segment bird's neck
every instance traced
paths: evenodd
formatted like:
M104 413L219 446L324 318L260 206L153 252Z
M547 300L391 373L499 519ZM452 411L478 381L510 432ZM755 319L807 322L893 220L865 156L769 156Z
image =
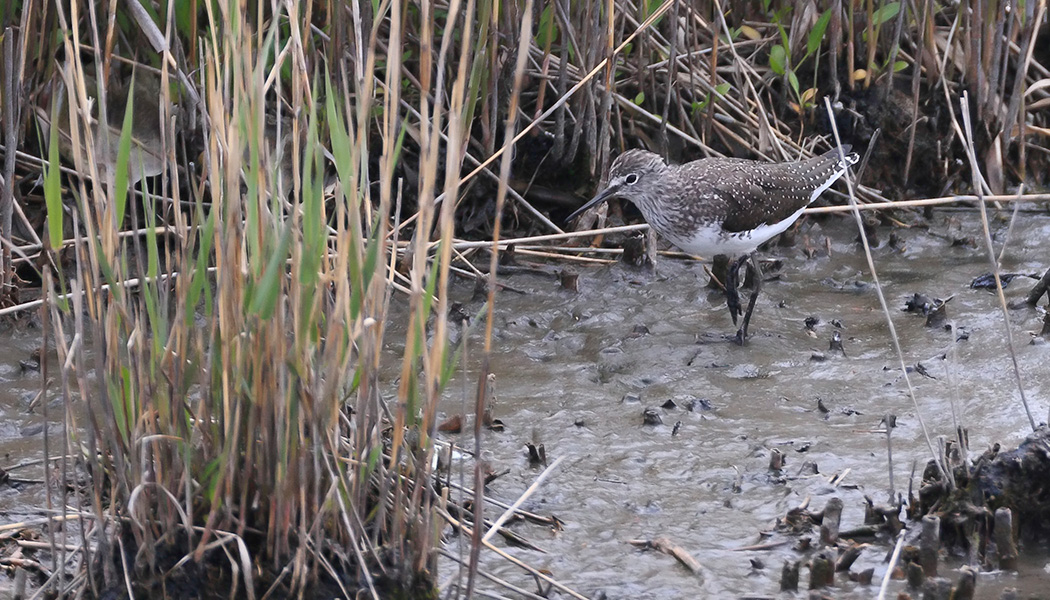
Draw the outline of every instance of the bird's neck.
M663 232L674 226L673 222L682 211L681 190L677 189L672 166L658 174L657 179L650 184L645 193L632 200L649 224L659 232Z

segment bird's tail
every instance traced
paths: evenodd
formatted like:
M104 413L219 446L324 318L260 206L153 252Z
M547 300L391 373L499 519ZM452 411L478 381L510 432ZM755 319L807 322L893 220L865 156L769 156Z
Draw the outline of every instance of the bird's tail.
M859 161L859 154L850 151L852 146L844 144L839 148L834 148L815 160L817 169L813 175L818 185L811 195L809 202L813 202L819 195L844 174L847 169Z
M859 161L859 154L851 151L852 146L849 144L842 144L840 148L834 148L826 153L825 156L829 156L839 158L835 168L836 174L835 178L838 178L846 168L855 164Z

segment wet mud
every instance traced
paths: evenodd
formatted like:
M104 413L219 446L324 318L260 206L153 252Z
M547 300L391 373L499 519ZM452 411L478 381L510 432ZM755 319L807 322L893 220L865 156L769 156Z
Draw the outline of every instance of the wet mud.
M518 522L509 527L525 541L494 540L497 545L589 598L776 597L785 567L800 562L800 590L808 588L823 533L819 524L791 517L842 503L838 537L867 545L855 551L849 571L858 580L870 569L871 585L836 572L826 593L835 598L872 598L877 592L893 543L886 527L864 530L869 503L882 508L915 491L931 454L920 424L920 415L936 448L955 437L956 425L967 430L973 457L995 445L1015 448L1031 430L1015 384L998 299L992 290L970 284L990 270L982 245L952 243L959 238L982 238L976 212L942 210L933 214L929 229L881 228L874 259L919 407L913 404L851 219L806 219L788 248L775 245L760 253L766 278L746 347L730 342L735 331L720 291L709 288L705 263L659 256L654 266L549 264L531 270L524 255L500 280L510 287L498 293L492 362L495 392L482 442L489 496L510 504L555 460L562 462L523 508L555 519L549 524ZM41 517L44 505L43 442L39 373L30 368L40 331L22 322L5 326L0 351L0 455L9 480L1 485L0 508L7 524ZM1018 274L1006 289L1007 302L1021 302L1047 267L1044 241L1050 238L1050 214L1024 213L1010 230L1007 214L992 224L997 253L1006 240L1003 271ZM1036 423L1047 421L1050 348L1040 337L1044 308L1015 308L1009 312L1021 377ZM999 598L1004 588L1017 588L1023 597L1044 594L1050 557L1046 543L1022 540L1016 571L978 571L975 598ZM470 446L481 327L471 332L466 379L457 375L447 389L441 438ZM482 551L482 569L526 589L538 591L534 578L489 551ZM473 281L458 281L451 291L460 318L470 320L481 306ZM956 582L969 557L953 550L941 554L940 574ZM401 349L391 346L387 378L393 398ZM403 297L395 297L390 328L402 328ZM887 414L893 416L891 483L885 429ZM446 579L456 566L442 558L438 581ZM891 597L910 588L902 578L891 583ZM460 541L448 535L444 547L458 554ZM453 461L453 479L473 461ZM51 398L51 415L59 419L62 400ZM906 527L917 534L922 524L905 520ZM486 518L496 519L497 509L486 505Z
M524 508L561 519L563 530L516 524L513 530L547 552L508 550L588 597L773 597L779 592L784 563L802 561L800 589L806 590L821 534L819 524L798 532L784 531L785 516L802 505L819 512L834 498L842 499L841 531L864 531L866 505L884 506L917 489L931 454L919 420L921 415L935 449L955 437L956 426L966 429L974 457L998 442L1013 448L1031 431L1014 379L997 295L971 283L990 269L983 245L953 244L953 239L981 236L977 212L937 211L926 229L882 228L873 256L919 408L913 404L851 219L809 220L801 226L795 247L773 247L762 253L767 278L752 322L752 339L742 348L728 341L734 331L722 293L708 289L704 263L660 258L652 270L623 265L567 267L579 274L568 289L555 277L513 274L503 280L525 294L502 292L498 298L492 369L496 376L495 415L506 425L503 433L485 432L482 457L493 472L507 472L489 483L488 494L509 504L532 483L543 467L530 461L525 446L542 444L548 459L566 458ZM1024 388L1037 423L1047 421L1050 348L1038 337L1045 310L1024 308L1009 313ZM1046 271L1044 241L1050 238L1050 215L1024 213L1009 232L1008 213L991 225L998 253L1005 239L1004 272L1029 274ZM1017 572L978 572L976 598L999 598L1005 587L1042 595L1050 562L1045 544L1023 542ZM856 538L863 546L849 570L856 576L871 568L875 583L865 586L838 572L828 593L835 598L870 598L875 596L894 543L887 531ZM533 591L532 577L485 551L482 568ZM697 573L670 553L637 543L642 540L683 548L701 565ZM451 384L447 414L466 414L474 401L461 399L462 382ZM955 583L968 557L942 554L941 574ZM1023 300L1037 279L1015 277L1005 291L1008 301ZM452 292L469 315L479 307L465 284ZM891 486L884 422L893 417ZM902 579L891 583L892 596L909 589ZM799 551L802 538L809 538L814 551ZM917 534L921 523L904 521ZM471 443L466 434L448 438Z

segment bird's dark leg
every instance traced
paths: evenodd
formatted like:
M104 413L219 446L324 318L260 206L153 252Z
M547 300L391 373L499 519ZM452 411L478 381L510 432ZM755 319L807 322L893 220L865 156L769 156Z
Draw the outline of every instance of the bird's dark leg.
M738 330L735 341L742 345L747 336L747 332L750 320L759 294L762 286L762 280L763 278L758 258L753 252L749 257L754 270L754 285L751 293L746 311L741 328Z
M741 267L748 259L750 255L744 255L735 260L730 261L727 269L725 281L726 303L735 326L741 313L740 299L738 290L739 286L739 271Z

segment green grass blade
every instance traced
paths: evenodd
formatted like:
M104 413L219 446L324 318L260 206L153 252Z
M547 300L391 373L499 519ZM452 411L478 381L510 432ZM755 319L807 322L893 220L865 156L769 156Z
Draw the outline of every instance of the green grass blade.
M205 222L199 231L199 245L197 249L196 262L187 299L187 309L185 319L187 329L192 330L192 325L195 317L194 312L200 299L202 291L207 290L209 301L205 303L205 318L211 318L210 286L206 287L207 279L207 271L216 222L217 209L211 210L205 220L202 209L198 206L198 220Z
M115 220L114 227L119 229L122 225L126 207L129 184L128 170L132 140L134 92L130 91L127 95L127 101L118 148L114 179L114 196ZM135 90L135 79L133 74L130 90Z
M326 71L326 90L325 109L329 127L329 133L331 140L331 150L339 179L345 184L350 183L354 162L351 155L351 141L340 111L336 107L334 101L335 93L332 88L330 76Z
M554 15L554 4L548 4L542 12L538 23L537 32L534 38L535 44L537 48L542 49L548 48L558 34L554 32L557 25Z
M319 170L317 162L318 130L316 114L311 114L307 127L307 143L304 150L302 196L301 214L303 244L299 278L303 292L312 297L315 284L320 276L321 261L327 249L327 239L324 216L324 203L323 192L320 188L315 170ZM304 299L303 306L305 310L309 310L309 299Z
M264 320L270 319L273 315L285 273L285 263L287 258L292 233L291 228L286 226L283 231L277 247L267 262L262 278L252 291L252 297L250 307L251 313Z
M900 2L892 2L877 9L872 15L872 24L875 26L879 26L895 17L898 13L900 9Z
M64 211L61 194L60 164L59 153L59 131L57 123L57 106L52 112L49 140L48 161L45 166L44 189L48 221L48 244L53 249L59 249L63 241L64 219Z
M370 284L377 267L380 247L382 246L384 241L380 235L373 235L368 241L364 262L362 266L362 275L363 287L367 288ZM381 216L377 215L373 223L372 231L375 232L379 230Z
M400 159L404 140L408 129L409 122L407 116L403 121L394 147L391 165L391 172L396 172L396 168Z
M259 205L261 201L259 194L260 157L256 121L254 116L249 116L251 109L241 110L239 124L242 139L247 140L248 153L249 157L247 163L244 167L244 175L246 191L243 204L245 213L245 237L248 247L249 266L253 268L255 277L260 274L258 265L263 255L263 242L260 238L259 231L260 209Z
M157 279L160 272L160 263L158 241L156 230L156 209L154 200L147 186L143 186L143 211L146 223L147 276L149 280L142 285L142 295L147 311L151 332L168 332L168 325L160 309L162 300L160 294L160 283ZM152 335L154 356L163 356L164 335Z
M806 57L812 55L819 50L832 15L832 10L828 9L819 17L813 28L810 32L807 39L807 50Z

